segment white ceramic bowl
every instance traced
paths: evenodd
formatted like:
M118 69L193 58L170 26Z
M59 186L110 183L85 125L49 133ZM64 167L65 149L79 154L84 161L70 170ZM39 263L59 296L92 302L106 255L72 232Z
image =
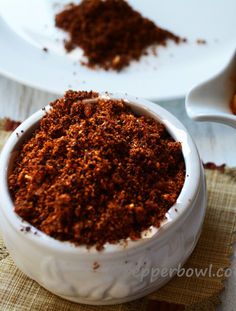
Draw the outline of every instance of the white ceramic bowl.
M123 98L134 111L151 116L165 124L166 128L174 139L181 142L186 168L186 176L184 185L175 205L167 213L167 218L159 229L152 228L148 234L137 241L129 241L125 247L122 243L116 245L106 244L104 251L97 251L94 247L88 250L85 246L77 247L68 242L61 242L50 237L31 226L29 231L25 230L29 225L20 218L14 211L14 207L8 190L7 177L23 140L27 138L45 113L45 110L38 111L21 124L12 134L3 149L0 160L0 224L5 243L17 266L28 276L53 293L71 301L89 304L115 304L129 301L139 298L156 290L165 284L176 273L168 269L181 267L192 252L198 240L205 213L206 203L206 196L205 183L202 165L195 145L184 126L171 114L157 105L145 100L125 95L100 94L114 98ZM47 105L46 110L51 109Z

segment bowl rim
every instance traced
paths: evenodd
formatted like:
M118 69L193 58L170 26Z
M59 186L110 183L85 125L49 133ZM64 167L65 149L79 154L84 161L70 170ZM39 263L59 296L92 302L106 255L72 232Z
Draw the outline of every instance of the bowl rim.
M97 254L105 255L120 252L132 250L142 246L149 247L156 239L160 239L171 231L175 229L177 224L186 217L198 193L201 175L201 163L196 146L187 130L179 120L169 112L158 105L147 100L121 93L116 93L100 92L99 97L110 99L122 99L135 111L139 111L163 123L170 134L176 141L180 141L182 145L182 150L186 171L184 184L175 204L170 208L166 214L167 218L158 229L152 227L148 232L143 232L141 239L134 241L128 240L124 243L119 243L115 244L105 243L103 251L97 251L94 246L89 248L84 245L77 246L70 242L66 242L55 239L40 231L24 220L14 212L14 205L9 192L7 179L8 173L8 168L13 151L19 143L19 139L25 135L51 108L49 105L36 112L20 124L10 136L3 148L0 157L0 191L1 197L0 206L0 210L5 216L11 226L25 237L29 242L54 251L80 255ZM21 229L27 227L34 228L25 234Z

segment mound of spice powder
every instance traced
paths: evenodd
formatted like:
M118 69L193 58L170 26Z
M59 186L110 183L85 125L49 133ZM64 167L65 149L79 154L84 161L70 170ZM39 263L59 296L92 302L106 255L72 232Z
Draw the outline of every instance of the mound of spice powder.
M185 168L182 152L181 144L172 139L162 124L149 117L137 115L130 109L124 101L99 98L97 93L68 91L63 98L57 100L51 104L52 108L41 120L38 128L22 146L9 179L9 187L15 206L15 212L31 224L52 237L64 241L70 241L78 245L96 246L100 250L106 242L113 243L129 238L133 240L139 239L142 231L152 226L159 227L170 207L175 203L183 185L185 177Z
M56 26L69 33L70 39L65 42L65 47L69 52L77 46L83 49L84 53L88 60L85 64L90 67L94 67L98 66L107 70L113 69L118 71L127 66L133 60L139 60L141 56L147 52L147 47L154 45L165 45L168 39L174 40L178 44L182 39L172 33L157 26L153 22L148 19L143 17L140 13L132 9L126 1L122 0L84 0L78 5L71 4L66 7L65 10L56 15L55 20Z

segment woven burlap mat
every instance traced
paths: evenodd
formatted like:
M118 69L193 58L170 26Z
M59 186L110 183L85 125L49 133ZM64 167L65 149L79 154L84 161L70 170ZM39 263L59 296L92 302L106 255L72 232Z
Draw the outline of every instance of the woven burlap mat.
M194 276L190 277L176 277L165 286L151 295L140 300L125 304L114 306L88 306L72 303L55 296L27 277L17 269L11 257L6 250L0 235L0 310L15 311L53 311L57 310L64 311L111 311L121 311L180 310L194 310L199 311L203 310L208 311L215 310L216 305L220 303L219 296L224 286L224 277L215 277L211 276L199 277ZM236 169L230 169L226 168L224 172L216 170L206 170L206 174L208 191L208 203L206 216L201 236L196 248L184 267L202 269L208 268L211 264L212 276L220 268L226 268L230 266L230 262L229 258L232 253L232 245L235 239L234 233L236 229ZM3 123L1 120L0 125L0 148L2 147L6 139L10 133L3 130Z

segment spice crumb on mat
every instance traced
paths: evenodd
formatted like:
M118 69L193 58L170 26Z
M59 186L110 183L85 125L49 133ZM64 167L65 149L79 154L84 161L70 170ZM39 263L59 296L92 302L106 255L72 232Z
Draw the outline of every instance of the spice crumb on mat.
M217 170L221 172L224 172L225 168L226 165L224 164L218 165L213 162L206 162L208 163L203 163L204 168L206 169L213 170Z
M14 131L21 123L20 121L16 121L9 118L6 118L2 121L4 122L3 125L3 130L6 131Z
M141 238L141 232L151 226L159 227L170 207L175 203L184 183L185 175L185 167L180 143L173 140L165 129L164 125L149 117L136 115L124 101L100 98L96 92L80 92L68 91L63 98L57 100L51 104L51 108L40 121L39 127L22 146L9 179L9 187L15 206L15 212L32 225L49 235L59 240L72 242L78 245L95 246L98 250L102 249L106 242L115 243L128 238L135 240Z
M90 67L101 67L107 70L111 69L119 71L130 64L131 60L139 60L141 56L147 54L147 47L159 45L165 46L168 39L172 40L177 43L186 42L186 39L182 39L174 34L155 25L155 23L148 19L143 17L140 13L136 11L124 0L83 0L79 5L71 4L66 6L64 10L56 15L55 20L56 26L69 33L69 40L65 41L65 47L68 52L72 50L76 47L82 48L88 61L81 63Z

